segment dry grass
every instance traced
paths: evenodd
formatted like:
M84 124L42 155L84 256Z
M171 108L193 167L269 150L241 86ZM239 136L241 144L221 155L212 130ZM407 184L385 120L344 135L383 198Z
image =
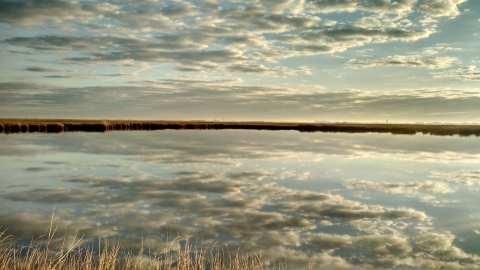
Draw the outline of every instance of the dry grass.
M178 238L159 250L146 254L142 247L136 254L130 250L125 251L118 242L112 243L106 239L102 241L102 246L98 248L98 253L94 252L92 247L86 243L80 244L83 240L76 238L67 245L64 237L59 240L54 240L55 230L50 229L41 237L31 241L31 245L19 247L8 243L12 241L12 237L6 235L6 230L0 231L0 270L133 270L243 270L249 269L256 270L264 269L281 270L287 269L281 264L267 265L261 255L255 255L244 254L239 251L233 256L227 251L220 249L198 249L187 241L182 245Z
M93 120L71 119L0 119L0 133L28 133L35 132L56 133L82 131L85 132L107 132L117 130L155 130L172 129L176 130L187 129L236 129L259 130L296 130L302 132L331 132L354 133L385 133L411 135L418 133L445 136L457 135L464 136L480 136L480 125L454 125L430 124L426 125L422 124L377 124L355 123L304 123L272 122L261 122L247 121L239 122L195 121L151 121L129 120Z

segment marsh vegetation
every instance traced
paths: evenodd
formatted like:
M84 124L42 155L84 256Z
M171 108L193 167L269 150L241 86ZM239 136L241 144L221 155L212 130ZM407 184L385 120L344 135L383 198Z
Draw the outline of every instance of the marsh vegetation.
M49 119L0 119L0 133L30 133L34 132L49 133L76 132L80 131L85 132L104 132L115 131L144 130L220 130L225 129L248 130L294 130L302 132L328 132L351 133L386 133L408 135L412 135L419 133L442 136L450 136L454 135L467 136L480 136L480 125L429 124L406 124L352 123L303 123L281 122L246 121L238 122L220 121L167 121L113 120Z
M177 238L161 247L143 247L139 250L135 251L122 246L119 242L110 241L106 239L99 241L98 248L92 243L86 243L75 237L68 242L66 237L58 239L54 238L55 231L50 228L42 237L32 240L28 246L19 246L11 243L13 237L5 235L6 230L0 231L0 270L128 270L250 270L261 270L265 269L278 270L288 269L281 263L270 263L259 254L249 254L238 250L232 254L225 248L199 248L187 239L183 241Z

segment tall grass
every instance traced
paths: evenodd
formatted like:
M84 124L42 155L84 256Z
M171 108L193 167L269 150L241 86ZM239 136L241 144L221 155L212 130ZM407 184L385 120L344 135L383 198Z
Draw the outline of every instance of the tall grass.
M141 249L135 253L131 250L125 250L118 242L114 242L104 239L97 253L93 251L93 243L84 242L80 239L76 238L68 244L65 236L58 240L54 240L55 231L50 228L42 237L32 240L28 246L17 246L11 243L14 239L6 234L6 230L0 231L0 270L118 270L226 270L265 269L286 270L282 263L274 264L267 264L265 259L260 254L246 254L238 251L233 255L223 249L200 249L186 241L182 244L179 238L169 242L166 246L157 251L145 253L145 248Z
M259 130L296 130L302 132L331 132L354 133L385 133L411 135L418 133L428 134L442 136L450 136L454 135L467 136L480 136L480 125L432 124L406 124L398 123L394 124L376 123L305 123L271 122L245 121L237 122L195 121L173 121L115 120L93 120L71 119L4 119L0 118L0 133L10 134L11 133L30 133L34 132L49 133L78 132L76 131L89 132L108 132L118 130L163 130L167 129L180 130L215 129L213 130L234 129Z

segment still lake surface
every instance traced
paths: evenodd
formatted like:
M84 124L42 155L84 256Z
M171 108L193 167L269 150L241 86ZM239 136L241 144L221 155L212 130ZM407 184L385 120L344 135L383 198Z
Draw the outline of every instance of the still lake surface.
M54 223L58 225L58 237L77 234L87 241L102 236L120 241L124 247L139 248L142 244L160 248L177 236L207 248L213 246L259 253L264 257L286 261L290 269L305 268L310 261L316 268L391 268L480 268L480 138L451 136L327 133L303 133L295 131L201 130L165 130L128 132L0 135L0 224L18 239L29 239L42 235L49 226L52 212L55 207Z

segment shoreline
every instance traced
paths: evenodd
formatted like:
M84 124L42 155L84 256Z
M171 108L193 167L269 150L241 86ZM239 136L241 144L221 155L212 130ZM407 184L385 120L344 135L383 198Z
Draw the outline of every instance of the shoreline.
M77 119L40 119L28 118L24 119L4 118L0 120L0 133L10 134L21 133L52 133L75 132L102 132L144 130L216 130L230 129L249 130L269 130L273 131L284 130L293 130L301 132L329 132L352 133L388 133L402 135L413 135L419 133L440 136L450 136L454 135L465 136L480 136L480 125L446 124L418 124L376 123L335 123L322 122L306 123L284 122L240 121L206 121L200 120L186 121L164 120L99 120Z

